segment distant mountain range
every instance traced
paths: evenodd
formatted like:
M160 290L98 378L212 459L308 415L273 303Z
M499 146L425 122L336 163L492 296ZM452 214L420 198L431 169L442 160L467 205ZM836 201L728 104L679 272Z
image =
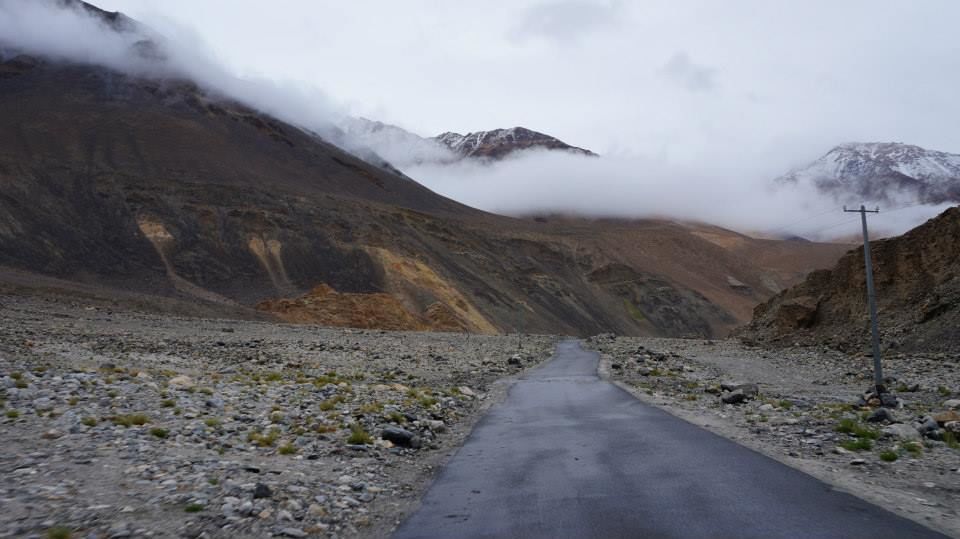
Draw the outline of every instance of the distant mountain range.
M836 147L809 165L781 177L776 181L782 184L807 184L815 186L819 191L838 199L848 199L867 202L887 202L904 201L937 204L948 202L960 202L960 155L925 149L917 146L899 143L847 143Z
M211 92L189 80L125 74L101 65L44 57L42 51L26 50L0 56L0 285L7 270L30 272L129 294L168 298L201 306L291 321L376 328L587 335L604 332L667 336L719 336L748 319L754 305L799 280L810 270L833 265L846 246L756 239L715 227L660 220L587 219L555 216L521 220L482 212L441 196L362 152L347 151L324 136ZM444 138L454 146L412 135L390 125L363 122L341 128L340 138L362 144L358 133L384 141L373 152L416 144L422 158L489 159L532 148L563 148L557 140L527 130ZM82 8L105 20L124 20L121 15ZM149 49L130 39L134 50L164 52L163 42ZM148 54L143 63L163 63L163 54Z
M497 161L520 152L534 150L558 151L587 156L597 156L594 152L568 144L552 136L522 127L473 132L464 135L452 132L446 132L434 137L423 137L396 126L362 118L348 118L341 123L342 139L339 143L362 155L365 149L374 152L396 166L402 167L407 165L429 163L448 164L464 160Z
M588 150L570 145L554 137L522 127L515 127L507 129L499 129L469 133L465 135L452 132L446 132L433 138L452 150L457 154L465 158L478 158L499 159L516 152L533 149L538 150L550 150L563 151L586 156L596 156L596 154Z

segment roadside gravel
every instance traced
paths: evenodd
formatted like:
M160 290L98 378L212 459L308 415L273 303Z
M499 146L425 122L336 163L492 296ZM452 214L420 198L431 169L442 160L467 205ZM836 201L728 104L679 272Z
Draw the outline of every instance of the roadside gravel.
M686 420L759 451L890 510L960 538L960 448L950 422L960 397L960 357L939 354L930 356L898 355L885 359L884 366L889 385L901 401L899 406L880 413L860 399L872 384L871 360L821 348L801 347L772 350L748 347L735 340L698 340L629 338L604 335L591 338L587 344L602 353L601 374L645 401L661 407Z
M77 299L0 295L0 429L4 450L0 455L0 537L42 537L69 530L73 537L383 537L411 510L437 467L459 446L477 418L503 391L497 379L513 375L550 357L556 339L542 336L489 336L349 330L231 320L184 318L115 310L106 305Z

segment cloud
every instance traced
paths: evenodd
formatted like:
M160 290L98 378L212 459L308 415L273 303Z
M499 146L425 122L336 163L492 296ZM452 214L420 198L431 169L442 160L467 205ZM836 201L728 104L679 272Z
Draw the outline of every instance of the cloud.
M261 78L240 78L226 70L199 36L191 30L165 19L153 21L159 28L132 22L119 31L102 18L75 4L64 4L55 0L3 0L0 4L0 51L6 56L21 52L60 61L96 65L133 75L162 79L189 79L211 95L234 100L272 115L284 121L328 135L344 116L344 109L316 87L302 83L282 83Z
M508 33L508 37L521 42L534 38L541 38L564 44L573 44L589 34L617 25L622 11L622 5L620 1L557 0L532 6L526 10L518 24Z
M855 238L859 230L859 220L841 211L843 202L824 197L807 184L776 188L771 181L770 166L760 163L745 163L738 167L711 167L708 163L695 167L643 156L611 156L591 158L558 152L530 151L500 162L482 164L464 160L454 165L422 164L405 168L405 172L436 192L484 210L516 216L557 213L628 218L655 217L715 224L743 232L782 236L797 235L812 239ZM940 212L948 206L910 208L882 214L870 224L875 234L901 233Z
M702 92L714 90L716 86L716 70L693 62L685 52L675 53L658 71L659 74L674 83L692 92Z

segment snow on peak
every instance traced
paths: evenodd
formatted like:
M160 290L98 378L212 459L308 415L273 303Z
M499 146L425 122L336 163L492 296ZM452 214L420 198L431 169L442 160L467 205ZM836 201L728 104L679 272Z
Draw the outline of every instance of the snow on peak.
M812 184L822 191L838 196L856 195L867 201L884 202L907 199L929 203L960 202L960 155L925 149L915 145L882 142L866 143L851 142L839 145L811 164L779 178L777 182L786 183Z

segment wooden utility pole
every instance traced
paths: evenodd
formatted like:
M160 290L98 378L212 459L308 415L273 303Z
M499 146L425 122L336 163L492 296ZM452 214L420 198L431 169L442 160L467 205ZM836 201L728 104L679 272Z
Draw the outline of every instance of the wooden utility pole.
M872 210L867 210L862 204L858 210L848 210L844 205L844 212L855 212L861 214L864 248L868 305L871 322L871 339L874 368L874 382L878 396L884 392L879 340L879 335L877 315L876 296L874 285L871 255L866 217L866 213L879 213L879 208Z

